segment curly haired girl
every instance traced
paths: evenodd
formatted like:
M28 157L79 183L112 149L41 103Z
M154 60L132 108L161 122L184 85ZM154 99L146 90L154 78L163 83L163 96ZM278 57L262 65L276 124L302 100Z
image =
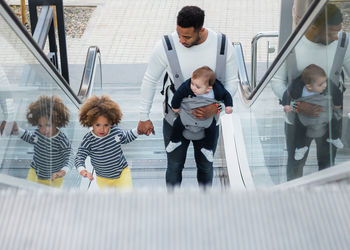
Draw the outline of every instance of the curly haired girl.
M69 111L60 98L56 96L49 97L44 95L42 95L28 106L26 116L29 123L33 126L37 126L37 129L33 132L19 128L19 136L25 141L34 145L34 154L30 166L31 166L26 179L32 181L56 187L61 187L63 183L63 178L70 169L73 163L73 156L71 144L67 137L59 128L65 127L69 122Z
M117 127L120 122L122 117L122 113L118 104L112 101L108 96L104 95L100 97L93 96L88 99L81 108L79 116L80 123L85 127L92 127L92 130L84 136L77 153L75 160L75 165L81 175L92 181L93 177L92 173L88 172L85 167L85 158L90 155L92 165L96 172L97 178L97 183L100 188L132 188L132 182L130 170L121 148L121 144L126 144L131 142L137 138L138 134L136 128L129 130L123 130Z

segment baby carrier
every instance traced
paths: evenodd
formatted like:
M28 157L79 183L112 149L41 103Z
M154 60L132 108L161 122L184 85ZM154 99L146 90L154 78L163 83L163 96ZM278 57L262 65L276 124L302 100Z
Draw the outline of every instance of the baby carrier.
M169 76L167 71L165 74L161 94L166 96L163 104L165 119L172 127L174 121L177 117L177 114L172 111L171 106L171 102L173 95L176 90L185 80L182 73L172 37L172 36L165 35L162 40L172 74L172 77ZM204 129L210 126L214 118L212 117L205 119L197 119L189 112L195 108L205 106L217 102L213 99L200 97L194 97L190 98L184 98L181 105L180 118L185 127L183 134L184 137L189 140L199 140L205 137ZM227 40L225 34L218 33L216 65L215 73L218 80L222 82L225 78L226 68Z

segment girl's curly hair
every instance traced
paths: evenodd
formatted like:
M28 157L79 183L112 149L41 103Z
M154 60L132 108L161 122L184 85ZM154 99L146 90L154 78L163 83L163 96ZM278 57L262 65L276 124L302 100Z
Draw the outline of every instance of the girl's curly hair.
M79 116L79 120L83 127L91 127L98 117L102 116L106 117L111 124L112 125L116 124L117 126L120 122L122 117L122 113L120 108L118 104L111 100L109 96L105 95L98 97L95 95L86 100L86 101L80 110Z
M51 97L45 95L41 95L37 100L29 104L27 111L26 117L29 123L34 126L38 126L38 122L41 117L47 117L57 128L65 127L69 122L70 117L68 108L64 104L62 100L58 97L54 95Z

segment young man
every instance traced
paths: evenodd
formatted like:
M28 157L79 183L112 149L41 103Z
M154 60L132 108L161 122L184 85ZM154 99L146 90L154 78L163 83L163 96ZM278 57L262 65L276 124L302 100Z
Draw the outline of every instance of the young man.
M330 78L330 73L333 63L334 56L337 49L338 41L338 32L341 31L343 18L340 10L333 4L327 4L325 8L306 32L304 37L299 41L294 50L296 61L295 75L291 77L296 78L302 71L306 67L311 64L316 64L322 68ZM303 168L308 155L308 150L302 160L295 160L294 155L296 147L295 142L295 130L294 121L287 118L285 124L286 141L288 154L287 171L287 181L303 176ZM336 148L327 141L329 134L327 133L323 137L315 139L317 150L317 158L319 170L329 167L334 163ZM288 81L293 80L288 78L290 67L294 67L284 63L271 81L272 88L276 96L281 100L284 93L287 87ZM319 116L322 110L320 106L309 104L306 102L301 102L297 108L298 112L308 116ZM350 74L350 52L347 47L342 67L347 72L345 73ZM312 139L310 137L306 146L310 147ZM338 87L342 90L342 85Z
M202 66L206 65L213 69L216 69L216 58L217 52L218 34L212 30L203 27L204 19L204 11L198 7L194 6L184 6L178 14L176 31L170 35L174 43L182 73L184 79L190 78L193 71ZM161 84L159 80L164 71L168 72L170 78L172 78L171 70L169 64L162 42L160 40L154 49L151 57L142 83L141 90L140 121L138 125L138 132L147 135L154 133L154 128L149 116L157 84ZM168 187L172 187L176 185L180 185L182 180L182 173L190 140L183 138L181 146L172 152L167 153L167 161L166 182ZM200 152L201 146L201 140L193 140L194 151L197 168L197 180L200 185L211 185L213 177L213 163L208 161L204 155ZM236 74L237 70L234 51L229 41L227 41L226 70L225 79L222 81L225 87L233 96L237 88L237 78ZM217 105L212 104L206 106L194 109L193 112L194 116L199 119L207 118L216 114L218 110ZM168 145L172 129L171 123L163 119L163 128L164 144ZM216 148L218 136L218 126L216 130L214 153Z

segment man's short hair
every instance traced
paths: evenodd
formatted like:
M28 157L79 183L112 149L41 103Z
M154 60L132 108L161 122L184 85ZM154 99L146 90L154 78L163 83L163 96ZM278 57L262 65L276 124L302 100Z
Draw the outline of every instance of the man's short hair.
M177 25L183 28L195 27L194 28L195 30L199 30L203 27L205 14L203 10L196 6L184 6L179 12L177 18Z
M335 26L341 24L343 21L343 17L341 12L339 8L334 4L327 4L326 6L316 18L314 22L313 23L316 27L320 29L324 29L326 28L326 24L328 25Z
M206 80L204 81L207 81L209 86L213 86L215 82L216 78L215 73L210 67L206 66L202 66L194 71L191 78L194 79L202 78Z
M320 77L327 77L327 76L324 70L320 67L314 64L310 64L303 70L302 75L302 80L304 84L312 84Z

